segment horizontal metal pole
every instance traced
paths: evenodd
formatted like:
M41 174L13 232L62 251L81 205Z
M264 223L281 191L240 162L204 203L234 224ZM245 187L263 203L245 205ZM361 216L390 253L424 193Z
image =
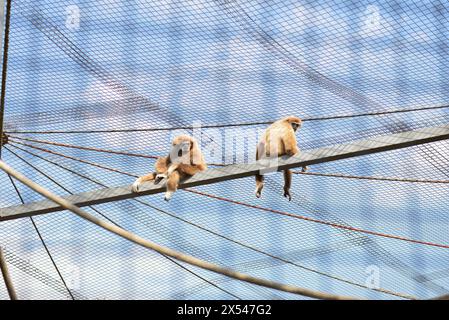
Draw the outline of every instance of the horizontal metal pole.
M280 171L286 169L316 164L403 148L447 139L449 138L449 124L435 127L422 128L417 130L368 138L338 145L303 151L299 155L290 157L282 157L271 163L260 161L250 164L241 164L231 165L220 168L207 170L187 179L181 183L180 189L215 183L252 176L261 171ZM154 184L150 182L143 185L140 193L133 193L130 185L119 187L100 189L63 197L68 201L80 207L94 205L137 197L165 192L164 183ZM45 200L36 202L0 209L0 221L9 220L60 211L65 209L51 201Z

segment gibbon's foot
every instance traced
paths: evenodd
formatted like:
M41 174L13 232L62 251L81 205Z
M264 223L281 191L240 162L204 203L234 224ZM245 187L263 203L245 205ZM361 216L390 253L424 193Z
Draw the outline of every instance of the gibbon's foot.
M173 195L175 193L171 191L167 191L165 194L164 200L167 201L169 201Z
M160 182L162 180L166 178L167 178L167 174L157 174L155 178L155 179L154 183L156 184Z
M140 178L139 178L133 183L132 187L132 191L136 193L139 192L139 189L142 183Z
M303 166L301 172L303 172L304 173L309 171L309 167L307 166Z
M290 202L292 198L289 190L284 190L284 197L288 198L288 199Z

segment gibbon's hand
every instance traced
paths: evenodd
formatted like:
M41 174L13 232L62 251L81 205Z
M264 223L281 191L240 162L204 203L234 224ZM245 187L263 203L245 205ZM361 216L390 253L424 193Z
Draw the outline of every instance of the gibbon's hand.
M174 193L173 191L168 191L165 193L164 200L168 202L172 197Z
M165 173L161 174L157 174L154 182L156 184L160 182L162 180L167 178L169 176Z
M289 190L284 190L284 197L286 197L290 202L292 198L292 197Z
M309 171L309 167L307 166L303 166L301 172L305 173Z

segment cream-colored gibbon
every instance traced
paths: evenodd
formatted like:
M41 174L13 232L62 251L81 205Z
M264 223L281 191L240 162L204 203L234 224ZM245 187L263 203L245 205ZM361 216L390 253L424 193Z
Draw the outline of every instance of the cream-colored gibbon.
M206 170L207 166L205 162L197 141L193 137L185 135L181 135L174 138L169 155L165 157L158 158L155 164L155 172L150 173L137 179L132 187L133 192L138 192L140 187L144 182L151 181L158 183L165 178L167 179L166 187L165 200L169 201L179 185L180 180L192 176L198 172Z
M288 116L273 123L266 129L257 147L256 156L256 160L267 158L279 157L285 155L293 156L299 152L299 150L295 134L297 130L301 127L302 123L300 118L293 116ZM291 171L287 168L284 172L284 196L291 202L290 186L291 188ZM264 176L259 172L256 176L256 189L255 193L257 198L260 198L264 183ZM309 168L303 167L303 173Z

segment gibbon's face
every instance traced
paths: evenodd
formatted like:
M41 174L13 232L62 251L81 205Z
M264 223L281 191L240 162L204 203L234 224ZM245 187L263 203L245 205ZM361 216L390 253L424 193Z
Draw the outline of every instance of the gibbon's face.
M296 132L298 129L299 128L301 127L301 123L297 122L292 122L291 125L294 131Z
M176 148L178 157L180 157L187 154L191 149L191 142L189 141L184 141L180 141L180 142L176 144L173 144L173 148Z

